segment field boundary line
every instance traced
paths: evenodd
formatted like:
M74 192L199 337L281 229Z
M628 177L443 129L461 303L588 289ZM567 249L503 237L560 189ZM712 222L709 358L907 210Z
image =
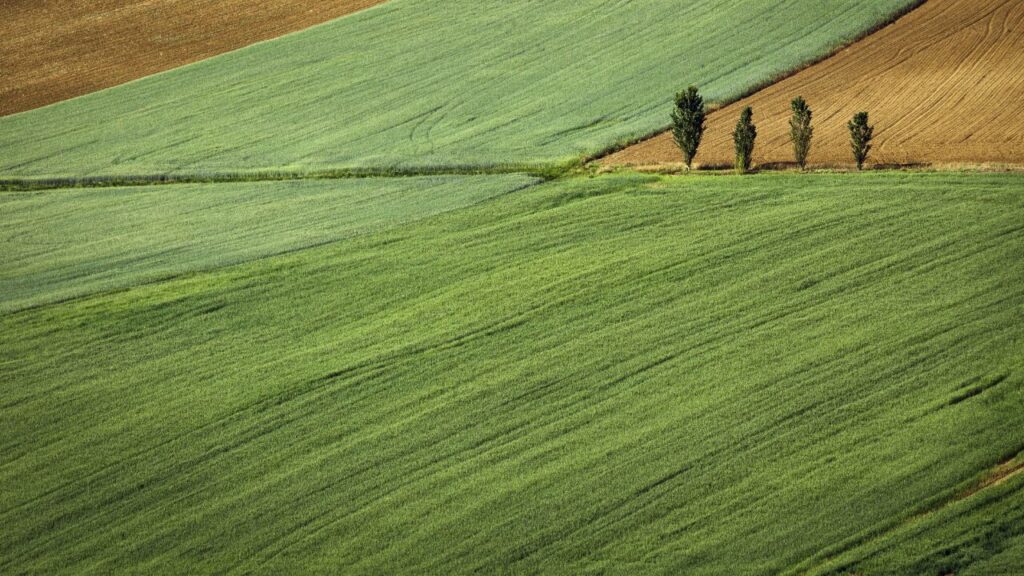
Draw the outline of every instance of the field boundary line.
M26 192L94 188L110 188L199 184L215 184L300 181L305 180L345 180L431 177L524 175L538 179L540 183L573 176L597 176L629 173L668 176L733 176L736 172L730 167L706 167L687 170L683 167L670 165L598 167L592 164L585 165L578 160L559 164L532 164L486 167L444 167L421 169L349 169L300 172L265 171L237 173L169 174L106 176L96 176L76 178L0 178L0 193ZM959 163L955 164L929 163L876 165L859 172L848 167L830 165L812 166L801 172L805 174L912 173L1024 173L1024 164ZM790 166L762 165L750 171L750 178L758 174L789 173L796 171Z
M407 178L437 176L489 176L521 174L534 177L544 181L555 179L578 167L580 162L574 161L555 163L515 164L484 166L439 166L435 168L364 168L297 171L261 170L238 172L176 173L163 174L105 175L78 177L46 177L0 178L0 192L34 191L41 190L87 188L120 187L180 184L204 184L314 180L332 180L386 178Z

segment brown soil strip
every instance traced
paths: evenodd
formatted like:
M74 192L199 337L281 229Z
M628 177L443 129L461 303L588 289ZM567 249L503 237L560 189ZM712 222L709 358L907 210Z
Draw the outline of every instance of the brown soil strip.
M1024 164L1024 4L1019 0L930 0L910 14L831 57L742 100L709 115L706 134L696 160L701 165L731 165L734 154L731 134L743 106L752 106L759 131L755 163L791 163L793 156L788 130L789 101L802 95L814 110L815 135L809 162L820 165L843 165L852 163L846 123L857 111L868 111L875 126L875 145L868 162L897 165L931 164ZM681 155L667 132L602 159L601 164L644 166L681 163Z
M1024 456L1023 458L1008 461L999 466L995 469L985 478L974 487L957 497L956 501L963 500L972 496L985 489L1002 484L1019 474L1024 473Z
M24 111L119 84L292 32L378 4L385 0L267 0L256 2L244 0L3 0L0 4L0 79L0 116Z

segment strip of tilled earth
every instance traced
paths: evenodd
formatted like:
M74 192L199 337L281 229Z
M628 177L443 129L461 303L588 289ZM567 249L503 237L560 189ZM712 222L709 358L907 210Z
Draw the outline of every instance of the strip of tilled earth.
M876 128L876 142L870 161L897 164L934 163L1024 163L1024 116L1018 104L1024 100L1024 3L1019 0L931 0L891 25L831 57L753 95L711 114L697 162L703 165L731 164L734 154L731 134L743 106L752 106L759 131L755 161L759 163L789 162L794 158L789 136L790 99L802 94L815 111L815 136L809 162L819 164L842 164L851 162L846 123L856 111L868 111ZM681 162L681 155L667 132L604 158L605 165L652 165Z
M11 0L0 4L0 19L4 24L0 40L0 67L4 81L0 85L0 116L35 108L126 82L305 28L379 4L385 0L267 0L256 3L243 0L80 0Z

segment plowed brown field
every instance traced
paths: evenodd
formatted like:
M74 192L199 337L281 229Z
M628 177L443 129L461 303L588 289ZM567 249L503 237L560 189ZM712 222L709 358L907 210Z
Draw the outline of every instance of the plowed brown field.
M731 164L734 154L731 134L743 106L752 106L759 131L755 162L792 162L793 155L788 133L789 101L801 94L814 110L815 135L809 161L818 164L851 164L846 123L856 111L869 110L875 129L875 145L868 162L903 164L997 163L1024 164L1024 0L931 0L898 21L829 58L736 103L710 114L697 162L704 165ZM681 162L681 156L668 132L602 159L603 165L650 165Z
M122 83L301 29L378 4L385 0L266 0L256 3L246 0L4 0L0 5L0 79L0 116L34 108Z

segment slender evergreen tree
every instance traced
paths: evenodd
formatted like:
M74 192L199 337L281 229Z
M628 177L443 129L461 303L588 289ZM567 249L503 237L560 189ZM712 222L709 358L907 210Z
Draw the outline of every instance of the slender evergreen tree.
M865 161L872 147L871 143L873 136L874 126L869 125L869 117L867 112L858 112L848 124L851 136L851 146L858 170L862 169Z
M690 86L687 90L677 94L675 100L675 107L671 115L673 136L676 144L682 152L687 168L690 169L700 144L705 128L706 112L704 102L696 87Z
M791 102L792 116L790 120L790 135L794 148L795 160L801 169L805 169L813 135L812 118L812 111L802 97L798 97Z
M752 120L752 111L751 107L746 107L742 112L733 134L736 154L735 165L737 172L742 173L746 172L750 169L752 161L752 155L757 134L756 127Z

